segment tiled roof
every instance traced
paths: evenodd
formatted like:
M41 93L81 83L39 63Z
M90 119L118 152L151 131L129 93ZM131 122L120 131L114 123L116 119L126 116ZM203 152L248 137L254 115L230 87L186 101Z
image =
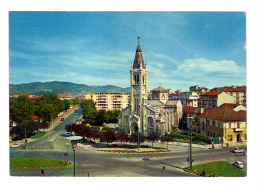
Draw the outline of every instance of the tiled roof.
M38 120L39 118L39 116L32 115L32 120Z
M176 93L172 93L168 95L170 96L169 97L175 96L179 96L180 95Z
M218 107L223 107L221 108L226 107L234 109L234 108L238 106L235 104L229 103L225 103L221 105Z
M222 88L228 92L246 92L246 87L235 87L237 88L229 87L224 87Z
M198 117L205 117L209 119L211 119L223 121L227 122L228 121L245 121L247 120L246 111L242 110L241 110L237 112L232 109L234 108L228 107L217 107L219 108L211 109L209 112L209 109L205 112L202 114L198 115Z
M197 107L185 106L182 107L183 113L188 113L193 114L195 111L196 109L196 114L200 113L201 111L201 109Z
M219 91L217 92L207 92L200 95L201 96L217 96L224 91Z

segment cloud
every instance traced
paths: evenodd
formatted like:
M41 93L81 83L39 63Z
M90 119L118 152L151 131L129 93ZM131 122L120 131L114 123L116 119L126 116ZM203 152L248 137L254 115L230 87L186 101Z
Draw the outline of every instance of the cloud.
M190 72L211 73L216 72L231 73L235 73L235 72L239 73L242 71L241 68L242 67L237 66L235 62L231 60L224 60L218 61L208 60L201 58L199 59L188 59L184 61L184 63L178 66L179 71L184 72Z

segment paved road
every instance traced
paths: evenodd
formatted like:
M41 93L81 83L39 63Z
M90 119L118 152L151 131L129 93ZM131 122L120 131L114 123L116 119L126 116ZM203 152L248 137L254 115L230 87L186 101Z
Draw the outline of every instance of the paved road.
M187 150L188 152L187 144L179 144L175 143L169 146L172 152L162 153L130 154L101 152L95 147L85 148L78 147L76 153L76 176L91 177L158 177L162 176L162 166L166 168L163 174L164 177L179 177L196 176L185 172L182 169L187 166ZM67 143L65 134L66 132L64 128L66 124L74 122L81 114L81 110L69 116L54 129L45 136L37 141L32 142L27 145L29 149L34 149L35 146L53 143L56 149L44 150L23 150L20 148L10 150L10 158L47 158L64 160L64 152L68 152L69 156L69 161L73 162L73 153L70 143L68 146ZM194 145L193 152L194 165L212 161L222 160L230 162L241 161L245 165L244 172L247 170L247 166L246 157L241 154L234 154L230 152L231 148L217 148L213 150L206 147L203 148L198 145ZM10 169L10 176L42 176L40 170L42 169ZM45 169L46 176L73 176L73 167L68 168L50 169ZM155 146L164 146L161 144L156 142Z

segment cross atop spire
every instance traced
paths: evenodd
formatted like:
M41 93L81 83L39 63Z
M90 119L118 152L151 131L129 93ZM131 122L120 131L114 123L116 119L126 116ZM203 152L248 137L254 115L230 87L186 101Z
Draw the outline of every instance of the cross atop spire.
M140 37L138 36L137 40L138 38L138 43L139 45L139 41Z

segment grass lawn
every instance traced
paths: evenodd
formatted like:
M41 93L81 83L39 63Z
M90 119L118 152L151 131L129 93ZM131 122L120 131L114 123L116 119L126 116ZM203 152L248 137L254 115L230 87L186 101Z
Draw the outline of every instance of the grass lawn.
M201 174L204 169L206 173L209 176L211 173L216 176L229 177L245 177L246 175L244 172L239 169L228 162L222 161L215 161L217 162L212 162L204 164L193 166L191 171L188 167L184 168L184 169L189 172L194 172L196 169L200 175L200 172Z
M69 165L66 164L64 160L51 159L39 158L12 158L14 159L10 159L10 168L45 168L62 167L60 168L69 167L71 164L71 162L69 162Z
M31 137L31 139L37 139L42 137L47 133L42 132L44 133L38 133Z

